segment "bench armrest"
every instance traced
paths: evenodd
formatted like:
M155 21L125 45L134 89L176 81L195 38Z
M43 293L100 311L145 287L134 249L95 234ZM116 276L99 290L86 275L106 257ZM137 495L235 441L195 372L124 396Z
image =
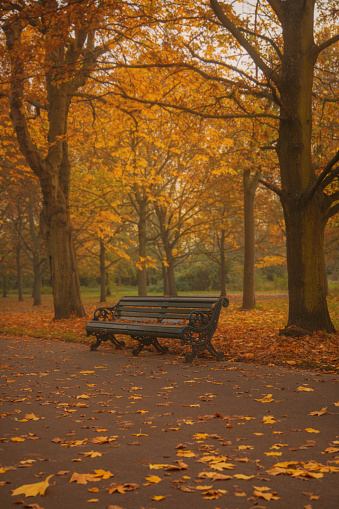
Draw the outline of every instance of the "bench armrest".
M98 308L95 310L93 320L96 321L101 321L108 320L113 321L116 319L115 315L115 311L117 306L112 306L114 307L104 307Z

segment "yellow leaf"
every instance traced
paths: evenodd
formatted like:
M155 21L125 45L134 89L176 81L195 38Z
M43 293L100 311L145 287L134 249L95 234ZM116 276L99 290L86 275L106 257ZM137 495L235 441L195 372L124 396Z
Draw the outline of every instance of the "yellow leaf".
M189 450L189 451L178 450L177 455L178 456L190 457L194 457L196 456L195 453Z
M309 433L320 433L320 431L318 430L316 430L312 428L306 428L305 431L307 431Z
M36 496L40 494L40 495L44 495L45 492L48 486L50 485L48 481L54 475L50 475L43 481L38 483L23 485L20 487L12 491L12 495L14 496L18 495L23 494L27 497Z
M242 474L235 474L234 477L238 478L236 479L245 480L249 480L255 477L254 475L249 476Z
M102 480L98 477L92 474L79 474L75 472L74 472L69 482L76 482L79 484L87 484L87 482L97 482Z
M25 439L21 437L12 437L11 440L15 442L23 442Z
M98 470L94 470L95 474L95 477L101 477L103 479L110 479L108 478L115 476L109 471L105 471L100 469Z
M213 481L220 480L228 480L233 478L233 477L228 475L220 474L216 472L202 472L198 474L198 478L207 479L212 479Z
M88 451L90 452L80 453L82 454L86 457L92 457L90 458L98 457L102 456L102 454L98 452L92 451Z
M163 496L153 496L152 498L151 496L152 500L156 501L160 501L166 498Z
M255 399L255 401L258 401L264 403L268 403L274 401L273 397L272 396L274 395L270 394L267 394L264 398L260 399Z
M81 394L83 395L77 396L77 399L88 399L91 397L86 394Z
M299 386L297 389L297 391L303 391L307 392L314 391L314 389L302 386Z
M280 452L265 452L265 455L270 456L279 456L283 454Z
M166 468L170 466L169 464L149 464L149 468L152 469L162 469Z
M264 416L262 420L265 424L275 423L276 421L276 419L272 416Z
M158 483L162 480L159 476L153 475L151 476L149 476L145 478L149 483Z
M320 416L326 414L327 407L323 407L320 411L314 411L309 413L309 415L314 416Z
M32 413L33 414L27 414L25 415L25 419L30 420L39 420L39 418Z
M209 438L210 435L206 433L197 433L192 437L198 440L204 440L208 438Z

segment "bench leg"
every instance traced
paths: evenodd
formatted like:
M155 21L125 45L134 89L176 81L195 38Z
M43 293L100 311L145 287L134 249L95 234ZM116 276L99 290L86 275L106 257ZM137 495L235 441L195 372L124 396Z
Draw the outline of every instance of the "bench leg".
M192 352L185 355L185 361L189 363L193 361L196 356L200 353L201 353L206 349L219 361L223 360L224 356L224 353L215 349L211 343L207 343L200 346L198 345L192 345Z
M90 347L90 351L94 351L99 347L103 340L104 341L110 341L117 347L121 347L125 346L125 342L119 340L112 334L102 332L102 333L96 335L96 342L91 344Z
M144 346L148 346L153 345L157 351L158 351L163 354L168 352L168 347L166 346L164 347L159 343L157 338L148 336L131 336L131 337L139 342L139 345L135 347L132 351L132 355L136 356L141 352L144 347Z

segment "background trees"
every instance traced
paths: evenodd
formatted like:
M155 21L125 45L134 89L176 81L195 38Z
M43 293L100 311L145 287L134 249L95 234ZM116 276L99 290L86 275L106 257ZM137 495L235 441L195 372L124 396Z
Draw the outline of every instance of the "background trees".
M163 269L166 291L176 293L175 272L188 255L209 256L220 263L221 291L225 292L225 251L238 255L243 245L238 218L242 179L245 217L245 252L243 308L254 307L254 263L265 266L285 259L278 239L286 234L290 302L289 325L310 330L333 330L326 303L323 245L325 225L338 212L338 162L336 106L338 97L336 24L332 21L336 14L333 2L317 2L317 16L314 20L314 0L246 2L210 2L182 2L96 3L50 2L7 3L2 9L3 29L3 96L10 96L11 117L22 153L40 182L43 199L43 228L51 269L57 318L82 313L78 282L71 214L76 228L77 251L82 261L100 259L103 299L107 268L129 259L137 269L139 294L146 294L149 270ZM276 200L267 196L260 185L277 194L284 210L285 227L282 231ZM254 195L260 204L254 213Z

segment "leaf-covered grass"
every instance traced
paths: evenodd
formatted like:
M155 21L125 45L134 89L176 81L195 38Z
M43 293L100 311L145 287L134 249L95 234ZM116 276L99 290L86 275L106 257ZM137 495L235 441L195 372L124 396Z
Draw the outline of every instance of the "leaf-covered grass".
M226 359L243 362L281 365L300 368L325 370L335 372L339 372L339 334L327 334L320 331L310 336L295 338L280 336L278 331L286 325L288 309L288 301L284 299L259 300L255 310L245 312L240 310L241 301L231 298L230 306L222 311L218 327L213 339L213 345L225 353ZM21 336L54 340L79 342L91 344L93 338L86 338L85 326L88 320L92 318L94 310L99 304L94 297L84 299L87 317L53 321L53 304L51 296L44 296L42 306L32 307L32 299L28 298L21 302L12 297L0 300L0 335L5 336ZM339 300L338 295L331 295L328 300L332 320L339 331ZM169 346L172 353L182 356L188 350L181 347L179 342L175 340L161 339L161 344ZM127 339L127 347L131 347L136 342ZM112 297L110 302L115 302L117 298Z

